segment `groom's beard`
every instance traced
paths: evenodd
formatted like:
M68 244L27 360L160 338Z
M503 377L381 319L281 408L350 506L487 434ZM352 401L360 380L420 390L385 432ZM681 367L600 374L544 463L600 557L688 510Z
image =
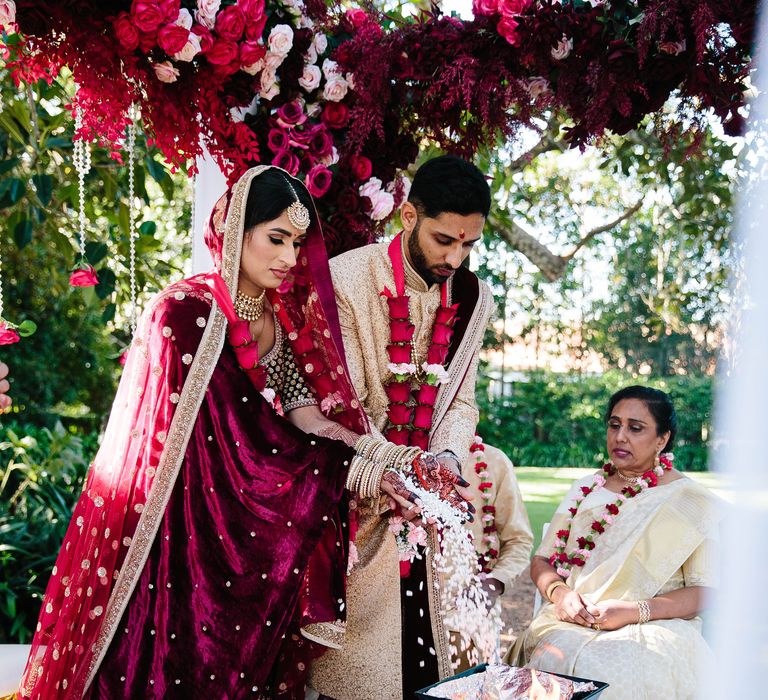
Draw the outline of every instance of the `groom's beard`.
M420 222L417 223L408 240L408 250L411 263L414 269L425 282L430 286L434 284L440 284L448 279L443 276L436 275L430 267L425 254L419 242L419 238ZM434 266L444 270L446 265Z

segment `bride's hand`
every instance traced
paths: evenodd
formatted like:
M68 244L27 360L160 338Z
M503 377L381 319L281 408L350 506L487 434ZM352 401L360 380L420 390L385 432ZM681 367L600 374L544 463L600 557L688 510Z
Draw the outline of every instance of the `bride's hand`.
M399 508L403 517L417 525L422 524L420 517L421 511L421 507L417 495L409 490L402 480L399 474L389 469L384 472L380 485L380 491L389 496L391 501L395 503Z
M452 469L446 466L431 453L424 452L413 461L414 471L422 487L435 494L455 508L467 514L469 521L473 521L473 514L476 510L464 495L469 484L463 477Z

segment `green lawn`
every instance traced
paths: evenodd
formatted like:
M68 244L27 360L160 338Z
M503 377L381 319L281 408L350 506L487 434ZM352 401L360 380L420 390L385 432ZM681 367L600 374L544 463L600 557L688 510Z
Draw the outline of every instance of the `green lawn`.
M534 551L538 546L541 539L542 525L550 520L558 505L575 479L594 472L594 469L578 468L558 468L516 467L515 471L526 506L535 538ZM710 472L688 472L687 475L727 499L727 491L718 475Z

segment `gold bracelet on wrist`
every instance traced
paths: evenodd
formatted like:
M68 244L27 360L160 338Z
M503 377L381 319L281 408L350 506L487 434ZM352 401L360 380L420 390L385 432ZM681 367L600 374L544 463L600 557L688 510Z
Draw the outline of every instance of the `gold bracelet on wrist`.
M545 591L545 597L549 602L554 603L552 595L557 588L562 586L568 588L568 585L564 581L560 580L556 580L548 585Z

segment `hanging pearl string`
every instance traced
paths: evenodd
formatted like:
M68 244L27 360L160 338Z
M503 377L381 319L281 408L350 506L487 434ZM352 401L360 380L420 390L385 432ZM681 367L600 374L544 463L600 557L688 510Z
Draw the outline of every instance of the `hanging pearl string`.
M135 201L134 161L136 137L136 111L135 106L131 105L128 114L130 120L127 129L128 175L129 223L129 267L131 312L130 313L132 333L135 333L137 324L136 283L136 267L135 263L136 253L135 241L137 236L136 229L136 221L137 215Z
M85 259L85 239L86 227L85 204L85 177L91 168L91 154L89 146L83 137L81 137L74 141L73 148L73 163L78 175L79 205L79 214L78 218L79 228L79 240L81 261ZM79 132L83 124L80 108L75 108L75 135Z
M0 319L4 318L3 317L4 304L3 291L3 283L2 276L3 278L2 261L2 257L0 254Z

